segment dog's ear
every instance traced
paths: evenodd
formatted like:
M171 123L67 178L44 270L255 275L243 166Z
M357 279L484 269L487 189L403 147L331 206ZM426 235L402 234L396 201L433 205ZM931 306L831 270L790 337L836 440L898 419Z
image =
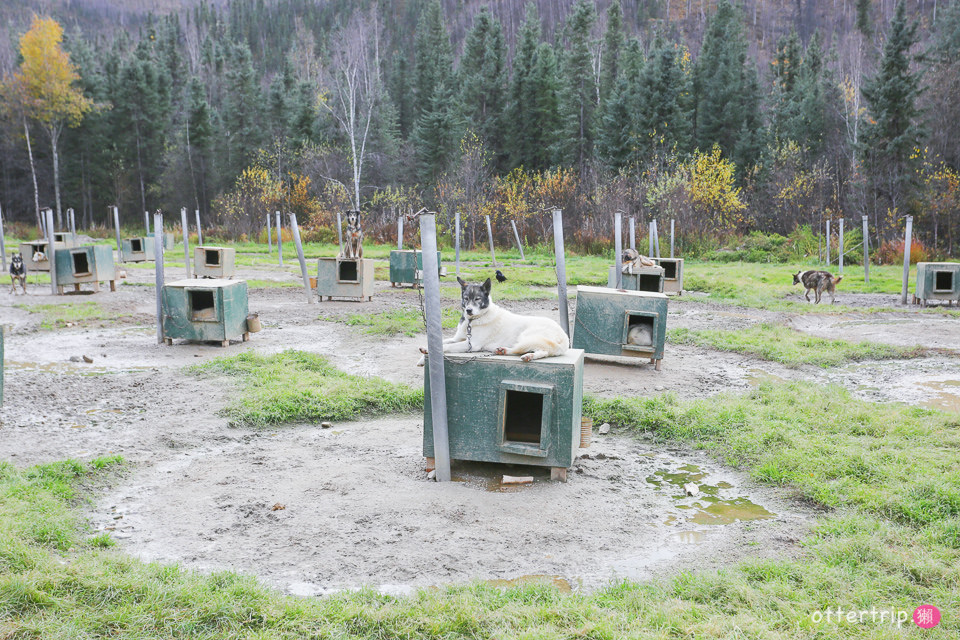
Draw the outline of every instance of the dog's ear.
M491 290L492 284L491 279L488 277L482 285L482 289L485 293L489 294Z
M461 287L462 288L466 288L467 284L460 276L457 276L457 280Z

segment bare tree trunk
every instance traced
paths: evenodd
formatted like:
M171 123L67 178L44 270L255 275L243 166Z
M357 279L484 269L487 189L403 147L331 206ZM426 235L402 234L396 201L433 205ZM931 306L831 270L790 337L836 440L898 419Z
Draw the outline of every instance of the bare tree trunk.
M31 171L34 192L35 210L35 215L38 228L42 227L40 216L39 199L38 186L34 158L32 152L32 148L29 130L26 118L24 118L23 122Z
M141 152L141 140L140 136L139 125L137 125L136 130L137 152L137 157L138 173L141 198L141 210L145 212L147 211L145 200L145 188L143 174Z
M196 207L199 210L199 196L196 177L193 163L191 143L190 142L189 126L185 127L186 135L186 147L191 176L194 192Z
M59 164L58 141L61 130L60 124L54 124L49 127L48 132L50 137L53 157L54 182L55 194L56 211L58 223L62 223L62 216L60 190L59 177Z

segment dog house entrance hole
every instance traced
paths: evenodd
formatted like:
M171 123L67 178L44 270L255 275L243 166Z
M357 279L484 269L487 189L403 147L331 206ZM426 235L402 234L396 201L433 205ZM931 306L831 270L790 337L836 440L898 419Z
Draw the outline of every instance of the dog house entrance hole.
M665 260L660 262L660 266L664 269L664 279L677 279L677 262L673 261L667 261Z
M646 348L647 349L652 348L654 336L654 317L647 315L631 315L627 315L627 320L626 333L624 337L624 341L627 346ZM631 341L630 332L636 327L642 327L639 331L635 332L634 341Z
M205 250L205 265L209 267L218 267L221 263L219 250Z
M137 253L143 252L143 246L142 239L137 238L135 239L131 239L130 244L131 242L131 251Z
M188 294L192 321L215 321L216 319L214 296L213 290L189 290Z
M74 275L85 275L90 273L88 257L86 252L76 252L72 254L73 266L73 271Z
M504 417L504 441L540 445L544 395L540 393L536 393L513 390L506 390L506 397Z
M358 273L358 261L340 261L338 264L338 281L356 282L359 280Z
M658 274L638 274L638 282L639 290L650 292L660 292L660 280L661 276Z
M953 271L939 270L935 272L934 292L952 292L954 289L954 275Z

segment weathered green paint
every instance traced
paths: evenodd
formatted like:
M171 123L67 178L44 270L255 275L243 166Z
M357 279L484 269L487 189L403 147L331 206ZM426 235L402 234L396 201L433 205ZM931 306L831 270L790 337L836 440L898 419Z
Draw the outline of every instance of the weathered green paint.
M56 245L63 244L64 247L69 248L79 247L79 243L77 238L77 234L70 232L54 232L54 241Z
M165 250L169 250L175 248L175 237L174 233L163 233L163 245Z
M222 341L241 337L247 332L248 298L246 281L214 279L187 279L165 284L162 293L163 325L163 337L171 339L185 339L195 341ZM194 318L195 309L191 301L195 300L196 292L212 294L213 311L201 319Z
M56 281L59 287L72 284L95 283L115 280L116 276L112 248L105 245L90 245L81 247L56 250ZM86 270L82 270L82 264L84 257L86 262Z
M629 291L598 287L579 286L577 290L577 300L572 343L574 348L582 349L589 355L640 357L659 360L663 358L666 331L668 299L664 293ZM627 335L632 317L649 319L652 324L652 343L650 347L627 344Z
M147 237L139 237L122 239L120 261L123 262L142 262L155 260L155 240L153 236ZM133 246L138 239L140 242L140 251L135 251Z
M50 272L50 264L48 248L48 242L44 240L38 240L19 244L19 252L23 258L25 267L28 272ZM55 251L61 251L67 247L63 243L54 241L54 247ZM44 255L44 260L34 261L33 257L38 251Z
M194 248L194 276L198 278L232 278L236 275L235 256L235 249L215 246L199 246Z
M400 284L421 285L423 265L422 252L418 250L393 250L390 254L390 267L389 276L391 284ZM441 263L441 252L437 250L437 257L438 267ZM439 271L443 276L443 269L439 267Z
M583 390L583 351L571 348L565 355L526 363L516 356L494 356L487 354L447 354L444 359L448 428L451 459L567 468L571 466L579 448ZM532 416L526 424L534 432L539 432L538 442L523 442L510 439L504 428L508 393L535 393L543 398L539 420ZM429 362L424 377L425 393L423 453L427 457L434 457L429 377Z
M652 258L658 265L664 268L664 277L663 292L681 294L683 290L683 273L684 259L678 258Z
M917 264L916 297L918 301L924 302L928 300L960 300L960 263L942 262L921 262Z
M621 273L621 285L618 289L629 291L642 291L660 293L664 293L664 269L659 266L634 268L634 273L630 274L626 273ZM608 288L616 288L616 265L609 267L608 276Z
M0 406L2 406L3 402L4 374L4 329L2 325L0 325Z
M317 262L317 284L316 288L318 297L356 298L362 300L369 300L373 294L375 277L373 259L342 259L338 257L320 257Z

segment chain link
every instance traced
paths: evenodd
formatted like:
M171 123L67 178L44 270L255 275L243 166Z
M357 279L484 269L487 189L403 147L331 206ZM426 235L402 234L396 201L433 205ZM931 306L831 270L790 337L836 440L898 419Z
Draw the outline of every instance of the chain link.
M616 342L608 340L599 336L590 330L579 318L575 318L575 328L578 327L584 330L594 338L604 343L612 345L618 345L622 346L624 344L618 341Z

